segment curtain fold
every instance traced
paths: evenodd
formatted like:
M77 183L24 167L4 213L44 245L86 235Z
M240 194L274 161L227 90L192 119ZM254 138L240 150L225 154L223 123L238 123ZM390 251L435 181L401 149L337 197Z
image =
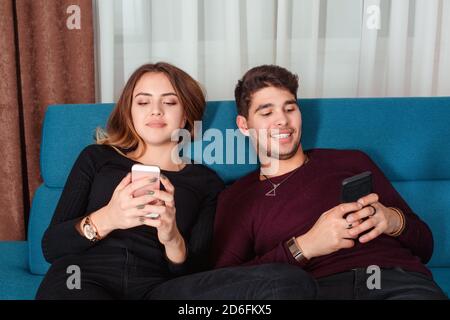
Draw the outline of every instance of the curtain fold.
M18 91L18 77L16 60L15 39L15 30L14 7L12 1L0 1L0 15L3 17L0 20L0 50L1 54L0 59L0 126L1 130L0 141L3 151L2 158L0 188L0 234L0 240L19 240L24 238L25 233L24 214L24 191L22 182L23 178L22 167L23 163L21 155L20 113L19 106L21 97Z
M78 103L95 102L94 56L92 8L92 0L61 0L55 1L37 0L33 1L21 0L2 0L2 22L5 16L8 23L1 24L2 44L2 53L1 66L3 83L0 94L5 102L5 115L1 118L13 117L15 126L22 129L19 136L17 130L10 130L2 123L2 145L12 144L11 148L7 148L10 160L14 165L2 168L9 179L3 179L0 183L1 204L3 209L0 214L0 240L18 240L24 238L25 220L35 191L42 182L39 165L39 157L42 122L46 108L51 104ZM16 222L12 228L11 220ZM16 115L22 115L18 120Z
M103 102L114 101L120 92L116 83L124 83L131 72L142 63L163 60L176 64L190 73L206 86L209 100L233 99L233 91L237 80L249 68L262 64L278 64L298 73L301 80L299 94L303 97L425 96L430 95L450 95L448 75L450 71L449 53L450 47L449 4L447 0L200 0L114 0L113 16L105 14L111 11L111 0L95 0L98 11L100 41L113 42L114 50L109 50L99 58L102 77L99 86L103 93L99 100ZM102 25L109 29L114 20L114 36L102 31ZM111 78L102 75L111 73L116 85L111 90ZM123 47L126 53L122 55Z

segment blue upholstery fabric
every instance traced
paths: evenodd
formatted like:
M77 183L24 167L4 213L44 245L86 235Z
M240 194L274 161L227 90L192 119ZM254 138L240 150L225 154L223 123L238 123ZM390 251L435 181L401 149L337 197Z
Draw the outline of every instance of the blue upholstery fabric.
M435 248L430 264L437 276L437 281L446 291L450 290L450 238L450 128L447 124L450 114L450 97L433 98L304 99L300 101L303 120L303 130L302 143L305 149L314 148L339 148L363 150L377 163L414 210L428 223L434 234ZM27 277L34 279L31 273L44 274L49 267L42 256L41 243L42 235L50 220L70 169L81 150L94 141L95 127L104 127L114 105L110 104L92 105L57 105L49 107L45 117L41 149L41 168L44 184L38 189L33 200L29 228L28 253L23 243L19 246L6 246L0 242L0 254L5 254L11 263L0 270L1 285L7 272L18 272L24 276L12 278L5 288L11 288L15 280L19 289ZM204 154L213 153L221 163L207 164L229 183L257 168L257 163L228 165L231 149L221 149L221 142L214 139L215 133L236 128L235 120L236 110L234 102L230 101L208 102L204 118L202 132L207 134L205 141L197 141L190 147L195 161L202 162ZM246 151L245 160L255 159L253 151ZM232 160L238 158L235 142ZM22 269L29 257L29 271ZM212 150L213 143L218 143L219 148Z
M58 201L62 192L62 188L50 188L45 185L41 185L36 191L33 200L31 210L28 230L29 246L29 260L30 272L34 274L38 274L42 275L45 274L49 266L44 257L42 252L41 241L43 234L49 225Z
M29 272L28 265L28 243L24 241L13 241L9 242L5 241L0 241L0 300L23 300L34 299L35 294L39 285L43 278L43 275L34 275Z

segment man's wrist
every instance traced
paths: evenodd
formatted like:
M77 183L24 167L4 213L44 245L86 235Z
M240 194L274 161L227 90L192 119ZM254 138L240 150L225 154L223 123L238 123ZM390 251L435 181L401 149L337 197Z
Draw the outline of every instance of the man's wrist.
M295 259L299 262L305 262L309 260L311 255L307 252L305 252L304 245L304 239L303 235L298 237L294 237L287 241L287 244L288 248Z
M389 231L385 233L390 236L395 237L399 236L403 231L404 230L406 221L403 213L400 209L393 207L389 207L391 214L391 219L394 219L393 227L391 227Z

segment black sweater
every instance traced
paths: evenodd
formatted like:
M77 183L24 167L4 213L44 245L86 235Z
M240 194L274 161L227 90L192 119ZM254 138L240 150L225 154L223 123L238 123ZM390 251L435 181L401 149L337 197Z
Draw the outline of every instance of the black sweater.
M160 276L178 275L202 270L208 267L209 253L212 237L217 195L224 187L222 180L211 170L200 164L188 164L180 172L175 172L160 170L168 178L175 188L176 222L179 229L186 242L188 253L186 261L182 264L172 264L165 257L164 247L158 240L156 228L143 226L122 230L115 230L97 243L93 243L81 235L76 229L76 224L80 222L81 218L103 207L108 204L116 187L126 174L130 172L133 164L139 163L120 154L110 146L100 145L89 145L82 151L70 172L50 225L43 236L42 245L44 256L50 264L57 259L71 254L84 253L92 247L104 245L113 239L115 243L126 247L136 255L153 263L155 271Z

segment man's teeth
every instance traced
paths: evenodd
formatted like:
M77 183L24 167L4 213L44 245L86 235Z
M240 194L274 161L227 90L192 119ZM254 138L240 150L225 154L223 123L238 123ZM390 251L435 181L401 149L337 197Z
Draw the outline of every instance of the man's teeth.
M284 134L272 134L272 137L275 138L280 139L287 138L291 136L291 133L288 133Z

